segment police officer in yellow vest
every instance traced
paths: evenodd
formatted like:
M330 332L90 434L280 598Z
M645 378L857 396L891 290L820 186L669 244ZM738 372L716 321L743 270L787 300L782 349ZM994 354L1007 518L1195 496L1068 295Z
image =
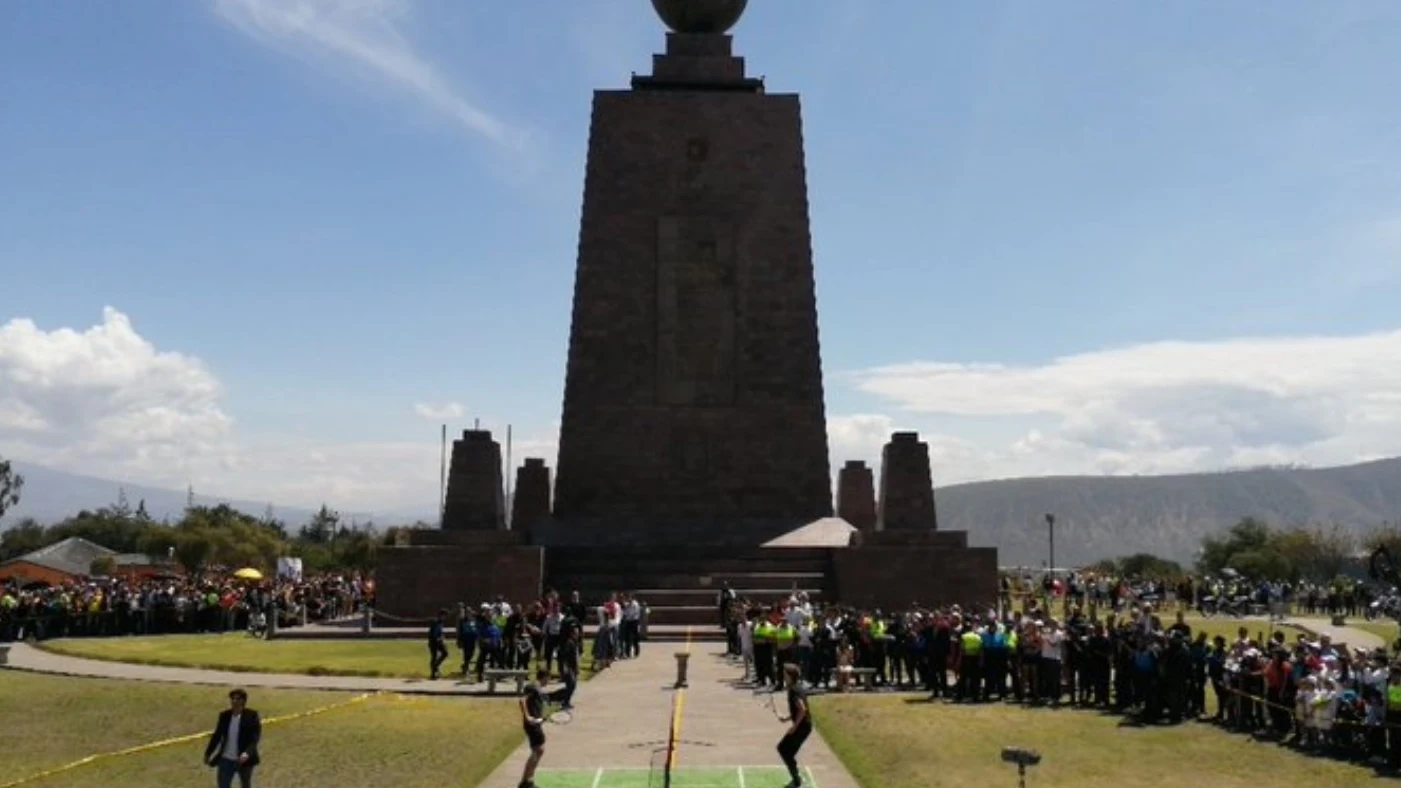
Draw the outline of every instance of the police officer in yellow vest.
M761 615L757 620L753 632L756 685L763 686L776 682L774 670L775 647L777 630L765 615Z
M781 678L782 674L782 666L789 664L798 664L796 649L798 637L797 630L784 619L775 627L776 663L778 667L774 676Z
M888 683L887 672L887 664L888 646L886 621L881 611L877 609L870 619L871 661L870 667L875 668L874 683L884 686Z
M959 691L955 699L964 702L977 702L981 700L981 687L983 679L982 663L983 639L973 620L969 620L959 637L959 642L961 650L959 664Z

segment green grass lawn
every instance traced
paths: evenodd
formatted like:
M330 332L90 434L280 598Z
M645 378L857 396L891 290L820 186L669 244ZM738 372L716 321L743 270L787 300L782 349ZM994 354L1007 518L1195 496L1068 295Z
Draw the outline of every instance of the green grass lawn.
M1216 788L1257 788L1263 781L1334 788L1361 788L1378 784L1375 772L1367 768L1299 754L1272 743L1261 743L1199 723L1144 728L1121 725L1123 718L1091 711L1031 709L996 704L964 706L925 702L899 697L826 697L813 699L814 716L820 731L858 781L869 788L977 788L1016 784L1016 768L1000 761L1003 747L1022 747L1039 751L1045 760L1029 772L1028 785L1086 788L1144 788L1198 783Z
M522 739L512 700L413 698L383 695L318 715L265 725L259 781L263 785L337 788L350 785L391 785L401 788L475 785L494 769ZM227 706L226 689L34 675L0 670L0 784L99 753L132 747L166 738L209 731L219 710ZM213 777L200 761L205 743L203 738L135 754L107 759L28 784L40 788L140 788L213 784ZM266 719L346 701L353 693L250 689L250 705Z
M76 657L143 664L247 672L287 673L317 675L411 678L428 679L428 655L426 643L417 639L316 640L310 639L275 639L270 641L253 638L241 633L199 635L168 635L110 638L81 638L46 641L38 645L46 650ZM444 668L449 674L460 666L461 652L451 647ZM584 669L580 677L584 682L591 677L587 655L581 660Z

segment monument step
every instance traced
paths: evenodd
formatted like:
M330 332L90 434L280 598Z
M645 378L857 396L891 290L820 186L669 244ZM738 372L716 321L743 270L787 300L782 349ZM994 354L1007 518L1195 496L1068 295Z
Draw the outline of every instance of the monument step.
M649 609L649 626L670 626L685 625L718 627L718 611L716 605L690 606L678 606L656 606Z
M718 592L714 589L691 589L655 588L651 589L636 589L627 591L652 608L679 606L707 606L714 609L718 606ZM737 597L768 603L787 598L795 589L786 588L733 588ZM601 588L580 587L581 599L604 599L610 592ZM820 587L800 587L796 590L805 592L813 600L820 599L823 592Z
M633 560L621 559L588 561L563 561L546 558L547 575L556 576L597 575L608 574L627 577L668 575L702 577L750 575L757 573L794 572L825 574L830 564L825 560L812 560L777 562L758 562L741 559L707 559L688 558L678 559L649 559Z
M781 589L792 591L795 587L801 590L827 587L826 572L774 572L728 573L708 575L687 575L657 574L622 576L612 570L586 573L551 573L546 584L566 596L572 591L579 590L586 603L600 602L610 593L644 588L662 590L695 591L704 590L716 595L726 582L736 592L742 589Z

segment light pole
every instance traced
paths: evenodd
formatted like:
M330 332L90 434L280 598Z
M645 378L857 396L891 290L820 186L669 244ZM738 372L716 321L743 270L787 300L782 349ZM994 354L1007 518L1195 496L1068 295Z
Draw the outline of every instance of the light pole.
M1049 556L1049 565L1048 570L1053 577L1055 568L1054 553L1054 532L1055 516L1050 513L1046 513L1045 518L1048 528Z

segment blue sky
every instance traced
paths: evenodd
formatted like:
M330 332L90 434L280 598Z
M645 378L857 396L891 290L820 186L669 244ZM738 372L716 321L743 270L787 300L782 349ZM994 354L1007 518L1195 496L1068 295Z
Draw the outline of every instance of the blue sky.
M457 430L478 418L498 431L513 423L521 451L551 455L561 395L590 95L647 70L664 32L644 0L484 2L461 0L208 0L162 3L49 0L9 5L0 46L0 453L82 471L296 503L409 511L436 495L437 411ZM835 460L874 457L890 428L918 428L929 438L940 482L1021 474L1199 470L1265 462L1337 463L1401 452L1400 385L1385 361L1401 357L1395 302L1401 287L1401 60L1401 6L1391 2L985 2L756 0L735 31L736 48L773 91L802 93L822 339Z

